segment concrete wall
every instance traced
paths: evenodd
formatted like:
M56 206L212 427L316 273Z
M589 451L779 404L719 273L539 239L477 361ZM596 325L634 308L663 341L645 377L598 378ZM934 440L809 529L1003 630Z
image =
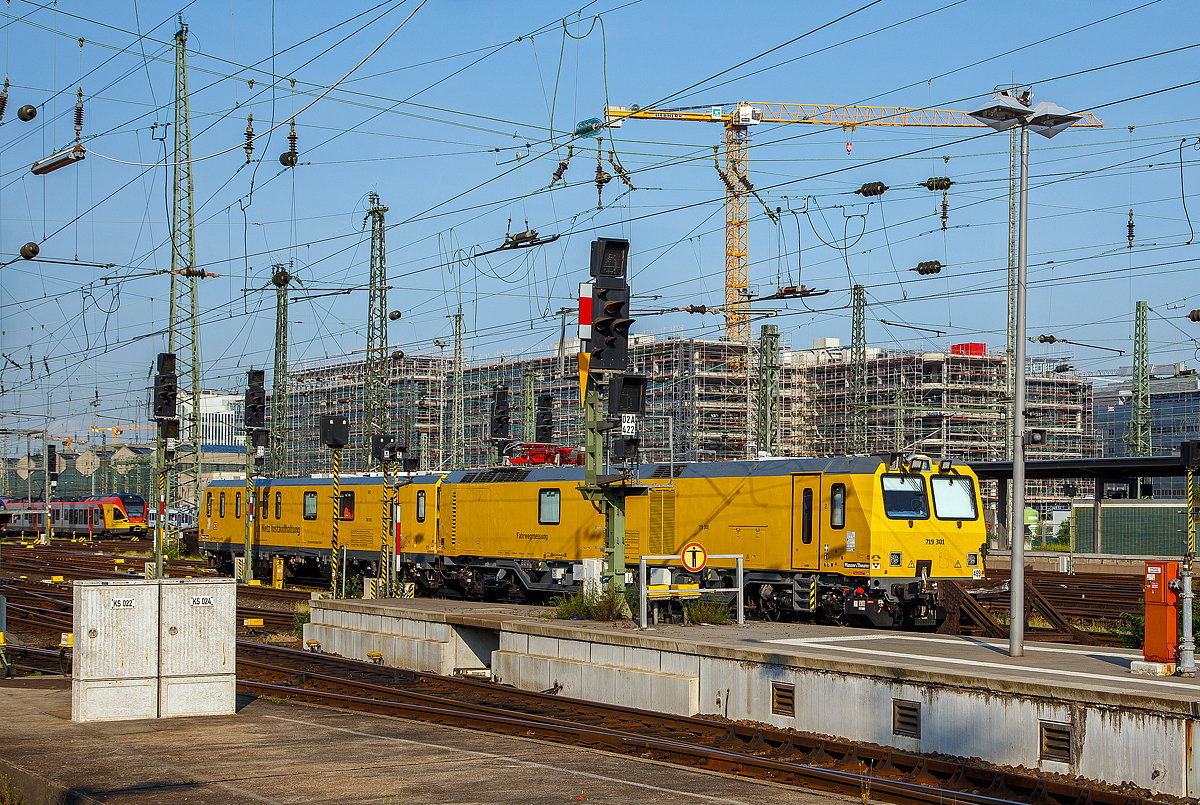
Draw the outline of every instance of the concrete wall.
M304 626L304 641L315 639L320 642L322 651L351 659L367 661L369 653L378 652L382 657L383 663L390 666L452 676L458 670L489 669L493 652L499 645L498 631L477 627L409 618L400 618L385 614L386 610L362 605L356 610L323 607L313 604L309 623Z
M700 686L699 673L700 658L696 656L579 640L571 640L505 632L500 633L500 649L492 654L492 672L497 681L526 690L552 690L564 696L679 715L693 715L698 711Z
M488 664L496 681L530 691L552 691L567 697L681 715L711 714L815 734L894 747L901 751L981 758L991 763L1072 775L1115 784L1129 782L1157 793L1198 796L1200 789L1200 734L1191 740L1200 713L1132 695L1082 691L1069 702L1063 689L1039 683L1009 684L1004 691L989 689L989 681L971 676L777 654L718 645L683 643L642 633L589 631L542 620L462 618L472 624L445 622L454 616L396 609L371 612L373 602L353 602L354 611L326 609L331 605L347 607L347 602L319 602L304 633L321 641L323 651L364 660L368 651L380 651L389 665L445 674L481 661L489 645L494 647ZM1070 764L1040 759L1041 723L1072 727L1074 761ZM920 703L921 737L893 735L893 701ZM772 713L772 683L794 686L795 716Z

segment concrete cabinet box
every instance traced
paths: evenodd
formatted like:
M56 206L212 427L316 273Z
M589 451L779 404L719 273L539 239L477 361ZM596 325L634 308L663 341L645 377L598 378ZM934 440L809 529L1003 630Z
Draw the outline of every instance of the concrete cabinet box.
M151 677L140 679L103 680L72 680L72 722L106 721L156 718L158 714L158 679Z
M72 679L88 681L155 678L159 674L159 588L157 582L142 580L81 580L75 582L73 588L74 615Z
M159 582L160 600L159 645L160 658L157 673L159 677L233 675L235 669L237 587L235 579L164 579Z
M158 681L158 717L212 715L231 715L235 713L236 693L236 677L233 673L224 675L169 677L161 677Z

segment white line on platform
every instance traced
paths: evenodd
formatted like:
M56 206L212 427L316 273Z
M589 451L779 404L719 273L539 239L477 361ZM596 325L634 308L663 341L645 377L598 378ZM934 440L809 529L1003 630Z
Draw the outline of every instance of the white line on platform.
M1177 692L1187 692L1194 695L1198 693L1194 683L1165 681L1137 678L1131 675L1125 676L1098 674L1038 667L927 655L902 653L890 651L842 646L826 643L816 643L815 640L828 640L837 638L819 638L813 639L796 638L765 641L772 643L796 646L810 645L815 648L860 654L926 661L941 664L949 664L1046 674L1116 683L1122 685L1134 684L1169 687ZM858 638L844 638L850 640Z
M839 642L885 640L905 640L918 641L925 644L936 643L958 645L973 645L1007 649L1007 642L981 640L958 637L937 637L884 633L884 634L798 638L764 641L772 643L786 643L792 645L817 645ZM1135 650L1124 650L1108 648L1101 650L1097 646L1061 645L1026 642L1025 650L1047 653L1078 654L1109 656L1127 659L1141 659L1142 653Z
M514 763L526 766L583 777L609 783L614 782L611 777L512 757L503 755L420 741L370 733L308 721L268 715L264 717L292 723L359 736L407 744ZM719 803L731 803L735 805L751 805L746 801L706 795L694 792L667 788L625 780L617 780L619 784L670 794Z

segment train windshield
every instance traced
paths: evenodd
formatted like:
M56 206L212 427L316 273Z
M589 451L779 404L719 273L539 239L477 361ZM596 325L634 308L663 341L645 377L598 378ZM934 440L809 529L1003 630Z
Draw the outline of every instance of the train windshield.
M120 495L119 498L123 504L130 519L139 519L145 516L146 512L146 508L144 500L140 496L132 495Z
M969 477L950 475L936 475L931 478L934 505L937 518L942 519L975 520L978 516L976 507L973 481Z
M883 501L886 513L889 518L904 519L928 519L929 513L924 478L917 474L884 474L882 478Z

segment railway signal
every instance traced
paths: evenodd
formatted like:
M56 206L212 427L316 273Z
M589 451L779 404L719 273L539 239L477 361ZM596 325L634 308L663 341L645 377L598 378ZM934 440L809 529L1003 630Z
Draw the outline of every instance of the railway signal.
M537 400L537 407L535 415L535 442L545 444L553 443L554 431L553 408L553 397L549 395L540 395Z
M57 449L55 443L48 443L46 449L46 470L50 482L53 483L57 481L59 477L57 458Z
M174 419L177 415L178 379L176 372L175 357L174 353L159 353L157 360L157 369L154 386L153 409L153 419Z
M493 390L493 395L489 433L489 437L494 440L505 440L509 439L510 411L507 385L496 385Z
M265 402L265 372L261 370L249 370L247 374L248 386L245 396L244 422L247 429L260 429L265 428L266 421L265 416L266 407Z
M590 337L591 369L624 371L628 363L629 330L634 320L630 318L630 289L623 278L617 279L599 277L592 288L593 305Z

